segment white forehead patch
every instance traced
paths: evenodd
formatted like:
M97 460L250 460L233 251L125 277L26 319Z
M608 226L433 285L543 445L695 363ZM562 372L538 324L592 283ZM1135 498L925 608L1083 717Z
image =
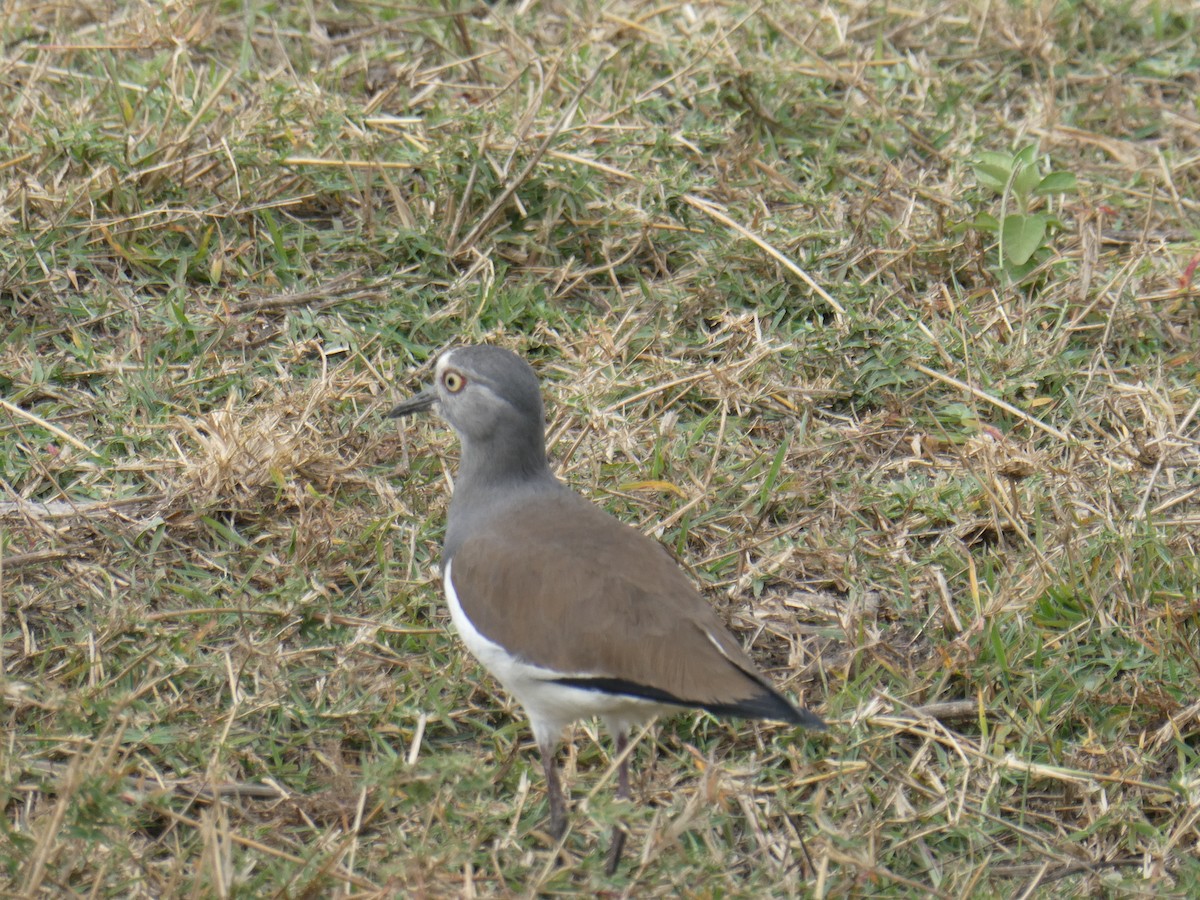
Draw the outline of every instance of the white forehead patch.
M452 351L448 351L439 356L435 363L435 371L434 369L435 378L440 381L440 379L449 361Z

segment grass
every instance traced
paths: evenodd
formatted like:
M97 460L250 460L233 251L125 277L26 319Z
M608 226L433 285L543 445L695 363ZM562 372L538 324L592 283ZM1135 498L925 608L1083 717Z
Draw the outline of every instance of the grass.
M4 740L0 752L0 892L7 896L1045 896L1195 896L1200 890L1200 483L1197 38L1187 6L1163 2L897 5L702 2L661 6L627 3L177 3L10 4L0 12L0 674ZM772 678L833 723L828 736L686 715L659 723L635 751L635 806L615 804L607 745L580 725L563 756L573 827L560 854L544 836L544 788L521 716L451 635L435 572L456 445L437 423L396 426L380 418L443 346L479 340L517 348L538 367L547 392L551 454L565 479L673 549ZM1029 201L1052 221L1029 273L1005 266L996 235L971 224L1013 209L975 179L979 154L1035 145L1039 170L1073 174L1074 190ZM603 876L603 848L615 819L631 824L630 858L614 878Z

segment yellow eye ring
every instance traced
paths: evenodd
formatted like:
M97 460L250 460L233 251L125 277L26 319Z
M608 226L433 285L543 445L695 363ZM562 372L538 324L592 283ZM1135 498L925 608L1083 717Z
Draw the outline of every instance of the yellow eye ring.
M466 385L466 379L460 372L453 370L449 370L442 375L442 382L447 391L452 394L458 394Z

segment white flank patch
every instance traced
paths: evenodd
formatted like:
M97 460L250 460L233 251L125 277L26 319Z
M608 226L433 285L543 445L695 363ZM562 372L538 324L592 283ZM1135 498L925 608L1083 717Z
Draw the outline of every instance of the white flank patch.
M565 726L577 720L595 717L603 718L610 731L624 734L630 725L645 722L657 714L676 708L639 698L558 684L555 679L566 677L588 677L596 673L558 672L527 663L477 630L462 608L452 582L452 560L446 564L443 580L452 620L458 633L470 651L521 705L529 717L534 735L540 746L549 746L556 742Z

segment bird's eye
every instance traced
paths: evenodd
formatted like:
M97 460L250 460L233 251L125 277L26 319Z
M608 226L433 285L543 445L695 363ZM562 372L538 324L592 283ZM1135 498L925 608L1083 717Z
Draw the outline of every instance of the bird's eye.
M462 373L452 370L445 372L442 378L442 382L447 391L452 394L457 394L466 386L466 380Z

